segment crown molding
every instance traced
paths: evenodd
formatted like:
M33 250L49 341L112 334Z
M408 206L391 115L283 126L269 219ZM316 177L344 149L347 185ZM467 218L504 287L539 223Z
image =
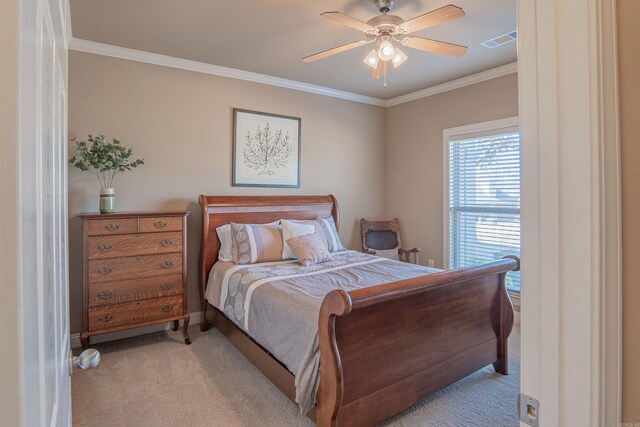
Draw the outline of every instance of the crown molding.
M413 101L419 99L467 86L496 78L515 73L518 71L517 62L507 64L474 74L438 85L427 88L386 100L386 106L389 107Z
M381 99L326 87L282 78L236 69L153 53L106 44L75 38L71 38L69 45L70 50L78 51L163 66L241 80L323 95L378 106L386 106L386 101Z
M257 73L164 55L85 40L71 37L68 47L71 50L168 67L246 81L297 90L362 103L385 107L390 107L466 86L518 72L516 62L474 74L435 86L386 100L331 88Z

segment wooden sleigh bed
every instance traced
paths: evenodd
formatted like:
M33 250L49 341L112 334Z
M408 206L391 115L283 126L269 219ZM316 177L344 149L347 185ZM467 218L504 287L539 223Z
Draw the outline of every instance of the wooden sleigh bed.
M335 289L325 296L318 320L318 335L320 354L320 379L315 408L307 414L318 426L336 426L371 425L393 415L491 363L498 373L508 374L507 339L512 329L514 318L513 308L505 286L506 272L519 269L519 259L514 256L473 267L441 272L347 292ZM338 205L334 196L203 196L199 199L203 216L201 259L202 330L208 330L207 309L214 325L291 400L295 398L294 377L284 365L205 300L205 289L212 266L217 260L220 245L215 228L230 223L266 223L282 219L302 219L313 220L332 216L339 227Z

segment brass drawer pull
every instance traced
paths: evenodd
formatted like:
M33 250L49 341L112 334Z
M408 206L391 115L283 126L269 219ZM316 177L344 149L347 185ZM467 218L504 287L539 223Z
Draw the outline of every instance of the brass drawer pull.
M160 286L162 290L168 290L173 288L173 286L172 284L167 282L168 283L165 283Z
M107 275L113 272L113 268L109 267L105 267L98 269L99 274L103 275Z
M164 312L168 312L172 311L172 310L175 305L176 304L167 304L162 306L161 309Z
M99 250L105 252L106 252L112 249L114 247L110 244L106 243L99 246Z
M99 292L98 296L102 299L108 299L112 297L113 297L113 292L109 291L110 290L107 290Z
M106 225L105 228L106 229L110 231L112 231L116 230L120 228L120 224L116 223L113 223Z
M114 319L112 314L106 314L98 317L98 320L102 322L108 322Z
M173 241L169 239L165 239L165 240L160 241L160 244L164 247L168 247L172 245L173 245Z
M173 264L171 261L164 261L161 265L162 268L167 269L172 268Z
M158 228L163 228L167 226L168 224L166 222L162 221L159 221L153 224Z

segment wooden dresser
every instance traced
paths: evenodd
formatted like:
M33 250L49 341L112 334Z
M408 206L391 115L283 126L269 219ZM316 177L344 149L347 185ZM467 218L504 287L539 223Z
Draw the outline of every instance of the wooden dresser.
M174 330L178 329L180 319L184 320L183 332L186 345L190 343L188 332L189 316L187 309L186 240L186 228L187 212L134 212L110 214L80 214L83 222L83 330L80 337L82 347L87 348L90 336L172 321Z

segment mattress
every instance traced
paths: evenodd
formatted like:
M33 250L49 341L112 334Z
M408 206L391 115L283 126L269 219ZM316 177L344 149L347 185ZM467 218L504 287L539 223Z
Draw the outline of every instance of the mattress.
M349 291L434 273L440 270L374 256L354 251L333 252L333 261L305 267L294 260L271 262L247 265L237 265L231 262L218 262L212 267L205 294L207 301L221 311L232 321L285 365L295 375L296 397L301 413L306 414L315 404L315 398L319 381L319 369L320 359L317 336L319 311L325 295L336 288Z

